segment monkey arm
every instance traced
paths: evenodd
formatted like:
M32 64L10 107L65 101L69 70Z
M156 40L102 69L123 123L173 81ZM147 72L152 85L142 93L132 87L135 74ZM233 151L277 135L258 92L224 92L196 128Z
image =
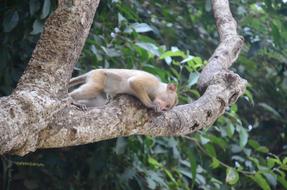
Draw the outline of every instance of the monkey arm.
M130 80L129 83L131 88L134 92L136 97L137 97L141 100L143 104L150 108L153 108L153 103L149 97L144 87L145 86L141 84L141 81L137 80Z
M129 82L130 86L133 91L135 96L140 99L140 100L146 107L154 109L155 111L159 111L159 106L154 103L153 103L148 94L145 87L146 85L145 83L144 85L144 80L136 78L133 78L129 80Z

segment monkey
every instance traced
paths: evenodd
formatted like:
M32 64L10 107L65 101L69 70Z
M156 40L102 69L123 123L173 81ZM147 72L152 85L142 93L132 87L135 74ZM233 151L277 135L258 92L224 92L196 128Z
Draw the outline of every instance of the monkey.
M95 98L104 92L109 96L113 97L119 94L128 94L136 97L148 108L150 108L157 112L167 111L174 107L177 103L176 85L173 83L168 84L160 81L157 77L147 72L139 70L119 69L96 69L90 71L87 73L71 79L69 83L69 88L77 85L82 84L82 85L69 93L69 96L74 100L79 101L83 100L87 100Z

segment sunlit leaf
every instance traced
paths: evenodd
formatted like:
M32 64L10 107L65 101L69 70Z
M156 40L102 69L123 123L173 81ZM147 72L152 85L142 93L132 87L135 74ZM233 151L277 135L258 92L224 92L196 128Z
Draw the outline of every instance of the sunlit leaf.
M210 165L213 169L217 168L221 165L220 164L219 160L213 157L212 159L212 163Z
M148 162L152 167L156 168L160 168L162 165L155 159L151 157L148 157Z
M154 30L147 24L145 23L132 23L134 24L130 24L124 31L126 33L130 33L134 31L138 33L142 33L152 31Z
M159 56L160 56L159 48L155 45L151 43L139 42L137 42L136 45L144 49L154 55Z
M180 63L184 63L190 61L195 57L190 55L189 56L180 62Z
M233 185L237 183L239 179L239 175L237 171L233 168L229 168L231 167L227 168L226 172L226 176L225 180L228 184Z
M160 56L160 59L165 59L167 57L183 57L184 59L185 55L184 52L178 50L176 51L168 51L164 53Z

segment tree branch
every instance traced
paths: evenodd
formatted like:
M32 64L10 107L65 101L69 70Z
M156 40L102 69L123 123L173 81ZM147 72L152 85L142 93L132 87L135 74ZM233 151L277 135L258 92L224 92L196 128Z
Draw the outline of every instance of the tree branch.
M37 149L38 133L42 130L47 127L50 118L56 113L62 110L68 103L60 101L67 93L67 85L72 73L73 67L77 60L80 54L91 25L99 0L87 0L83 1L77 0L66 0L64 1L59 1L59 5L51 17L50 16L45 24L43 32L38 42L26 69L13 93L8 97L4 97L0 99L0 154L11 152L23 155L29 152Z
M94 0L77 2L72 5L64 6L66 1L62 0L60 6L49 20L33 54L28 67L17 88L11 96L0 99L0 154L9 153L24 155L39 148L63 147L89 143L122 136L137 134L160 136L183 135L213 124L219 116L223 114L226 107L235 102L239 96L243 94L246 86L246 81L228 69L237 58L244 41L236 32L236 23L231 14L229 7L228 0L213 0L213 9L221 42L200 75L199 88L205 91L202 97L190 104L177 106L170 111L158 114L144 108L140 102L129 96L125 95L118 97L105 106L90 109L86 112L78 110L67 102L58 100L67 94L67 83L70 77L74 63L79 55L88 32L98 1ZM59 17L63 20L58 21Z

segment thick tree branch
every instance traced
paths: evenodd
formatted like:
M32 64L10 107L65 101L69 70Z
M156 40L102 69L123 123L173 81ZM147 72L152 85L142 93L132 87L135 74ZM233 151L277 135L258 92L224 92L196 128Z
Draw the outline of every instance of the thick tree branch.
M9 153L24 155L39 148L62 147L89 143L121 136L127 136L135 134L140 134L156 136L177 135L183 135L213 124L218 117L224 113L226 107L236 101L238 97L244 93L246 81L228 69L237 58L244 41L236 32L236 23L231 14L229 7L228 0L213 0L213 9L221 42L200 75L199 88L205 91L202 97L190 104L178 106L167 112L160 114L156 114L152 111L145 108L136 100L129 96L122 96L115 99L103 107L90 109L86 112L80 111L66 102L59 101L67 92L66 84L71 74L73 65L76 61L87 35L98 1L94 0L80 1L75 1L71 4L66 4L67 0L60 0L60 6L47 22L45 29L32 57L28 67L17 88L11 96L0 99L0 154Z
M36 47L25 71L12 95L0 99L0 154L8 152L14 152L19 154L23 154L37 149L36 145L39 137L38 133L42 130L47 127L50 119L56 113L60 111L65 107L67 103L60 101L67 92L67 84L70 78L74 66L79 56L90 28L99 0L66 0L60 2L58 7L55 11L52 16L50 16L45 24L44 30Z

